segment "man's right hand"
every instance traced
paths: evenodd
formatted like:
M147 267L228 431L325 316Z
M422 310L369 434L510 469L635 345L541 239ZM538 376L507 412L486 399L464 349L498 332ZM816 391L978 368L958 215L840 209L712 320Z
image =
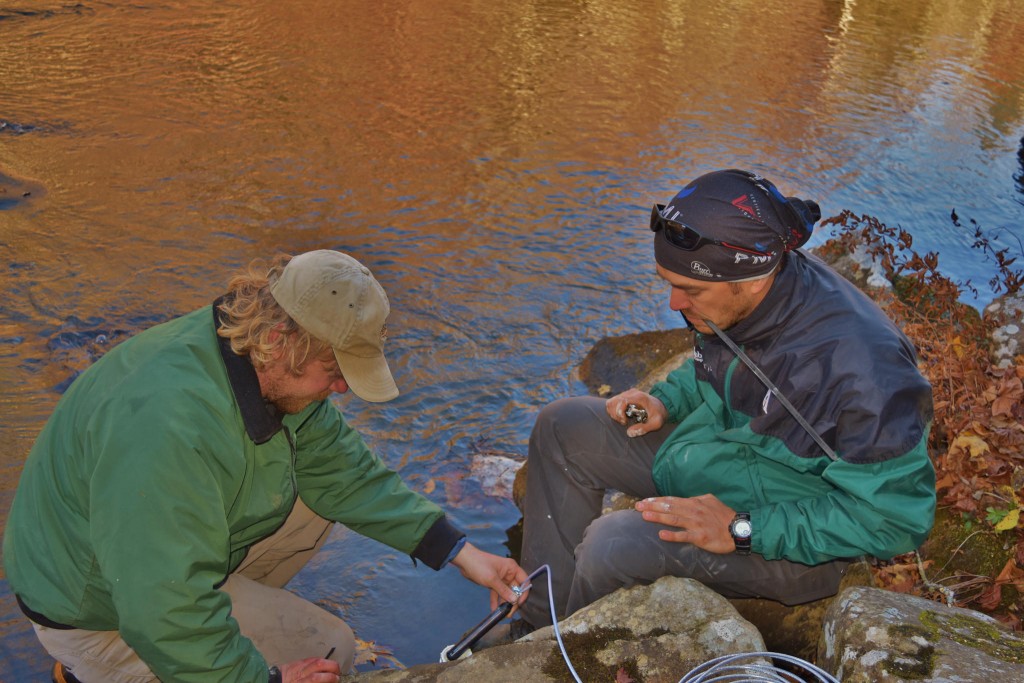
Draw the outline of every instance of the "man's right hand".
M664 405L658 398L634 388L632 388L606 400L606 411L611 418L620 424L627 426L627 436L636 437L661 428L667 422L668 412ZM631 403L647 411L648 417L646 422L633 424L626 415L626 409Z
M339 683L341 670L339 663L332 660L315 657L286 663L280 666L283 683Z

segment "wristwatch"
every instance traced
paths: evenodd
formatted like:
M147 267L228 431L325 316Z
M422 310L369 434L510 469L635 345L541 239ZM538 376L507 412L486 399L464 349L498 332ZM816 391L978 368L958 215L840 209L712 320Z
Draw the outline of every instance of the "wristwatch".
M738 512L730 524L729 529L735 544L735 552L740 555L749 555L751 550L751 542L752 526L749 513Z
M282 674L280 670L277 666L271 666L268 671L269 677L268 683L282 683Z

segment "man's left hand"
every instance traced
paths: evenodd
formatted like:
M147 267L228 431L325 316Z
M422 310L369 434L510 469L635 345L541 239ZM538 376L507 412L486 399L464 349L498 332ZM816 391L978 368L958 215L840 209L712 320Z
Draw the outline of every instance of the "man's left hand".
M680 531L664 530L659 531L659 538L666 541L689 543L710 552L723 554L735 551L735 543L729 531L730 524L735 516L735 512L713 495L707 494L696 497L684 498L667 496L663 497L646 498L636 503L635 509L641 512L644 520L674 527L679 527Z
M468 541L452 561L466 578L482 586L491 590L490 599L491 607L493 611L500 602L509 602L516 605L526 599L528 591L519 596L511 589L512 585L524 585L529 575L513 559L498 556L479 550Z

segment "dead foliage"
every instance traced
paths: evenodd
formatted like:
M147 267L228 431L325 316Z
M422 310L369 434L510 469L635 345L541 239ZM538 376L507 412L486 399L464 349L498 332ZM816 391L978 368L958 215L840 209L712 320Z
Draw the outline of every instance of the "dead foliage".
M961 543L947 550L949 557L924 558L915 552L875 567L876 579L887 588L985 612L1020 631L1024 613L1024 427L1024 356L1017 356L1009 367L996 367L990 360L991 331L1006 322L997 315L983 315L959 301L965 292L977 293L972 284L954 282L940 273L938 253L919 254L913 248L913 237L901 227L890 228L872 217L845 212L822 223L835 226L835 237L821 249L825 256L847 254L864 247L884 271L893 287L870 292L875 299L917 346L920 368L933 385L935 416L928 447L936 470L940 506L947 509L961 526ZM995 264L996 274L988 284L994 293L1016 294L1024 284L1021 270L1012 268L1016 257L1006 249L997 250L972 220L974 246ZM953 556L962 554L970 536L981 533L995 541L996 557L989 553L967 569ZM962 228L954 211L950 219Z

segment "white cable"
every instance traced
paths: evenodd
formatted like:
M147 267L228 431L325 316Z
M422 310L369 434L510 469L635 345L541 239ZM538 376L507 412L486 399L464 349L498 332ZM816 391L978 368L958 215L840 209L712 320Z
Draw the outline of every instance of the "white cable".
M574 668L571 662L563 642L558 624L553 597L553 591L550 567L545 564L540 567L528 576L528 581L531 581L542 572L546 573L550 614L552 621L552 625L562 656L572 676L577 683L583 683Z
M721 656L698 666L685 675L678 683L756 683L769 682L792 683L811 681L819 681L823 683L838 683L838 680L823 670L804 660L790 655L768 652L748 652ZM762 659L772 659L781 660L796 666L801 674L810 674L815 678L806 679L772 665L762 663ZM759 660L749 663L741 663L745 660Z

